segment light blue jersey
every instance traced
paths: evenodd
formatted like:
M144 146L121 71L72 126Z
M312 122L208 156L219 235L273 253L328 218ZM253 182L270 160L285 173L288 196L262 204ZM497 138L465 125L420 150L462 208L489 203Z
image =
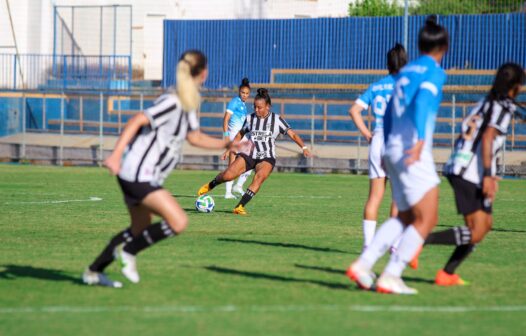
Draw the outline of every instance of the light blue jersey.
M383 118L394 87L395 81L394 77L392 75L388 75L377 82L369 86L366 92L361 95L355 102L359 105L366 110L370 105L374 116L374 125L373 130L376 131L383 129Z
M232 133L237 133L242 127L246 119L247 113L247 108L245 104L240 97L234 97L229 103L227 107L227 113L231 114L231 118L229 120L228 126L228 130Z
M429 56L421 56L401 69L400 73L396 75L396 82L392 99L388 105L384 119L384 135L386 143L386 153L397 156L402 156L405 151L413 147L418 140L425 140L424 150L431 154L436 117L442 97L442 90L446 77L445 72L435 60Z

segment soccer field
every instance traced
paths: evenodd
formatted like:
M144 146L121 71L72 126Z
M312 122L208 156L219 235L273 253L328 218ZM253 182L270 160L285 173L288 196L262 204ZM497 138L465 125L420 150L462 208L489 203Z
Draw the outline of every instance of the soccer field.
M136 285L126 282L115 263L107 269L110 276L124 282L124 289L114 289L84 286L79 276L114 233L128 225L128 218L117 183L105 170L97 168L70 168L0 165L0 222L2 227L0 249L0 335L119 335L123 334L168 335L305 335L433 335L520 335L526 327L526 262L525 255L526 180L502 180L495 208L494 230L461 267L458 272L472 284L466 287L442 288L433 285L434 273L443 266L452 251L451 247L428 247L422 252L419 271L407 270L404 279L421 293L410 297L377 294L358 290L345 276L345 269L361 250L361 221L363 205L368 192L368 179L364 176L346 175L321 175L274 173L248 206L249 215L245 217L230 214L237 201L222 199L223 186L214 191L216 207L212 214L199 214L192 208L198 186L214 177L215 171L175 171L165 184L189 214L191 224L183 235L165 241L141 254L137 260L142 282ZM456 213L450 186L444 181L441 185L439 229L459 224L461 219ZM382 207L380 221L386 218L389 203L387 198ZM375 270L380 271L386 262L385 257Z

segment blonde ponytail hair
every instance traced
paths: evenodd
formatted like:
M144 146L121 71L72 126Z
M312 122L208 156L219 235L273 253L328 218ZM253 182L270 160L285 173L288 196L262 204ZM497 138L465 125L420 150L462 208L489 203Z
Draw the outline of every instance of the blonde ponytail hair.
M195 110L199 107L201 98L199 91L200 87L195 78L202 73L202 72L206 67L207 62L206 57L201 51L191 50L185 52L181 57L177 65L176 74L176 92L182 104L183 110L187 112Z

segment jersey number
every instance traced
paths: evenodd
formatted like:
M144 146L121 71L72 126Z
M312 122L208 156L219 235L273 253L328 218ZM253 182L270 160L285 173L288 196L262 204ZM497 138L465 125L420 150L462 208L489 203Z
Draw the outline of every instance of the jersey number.
M409 84L410 82L408 78L406 77L401 77L396 83L394 91L395 91L395 95L393 103L394 105L394 109L397 116L400 117L404 114L406 105L405 102L405 98L404 94L403 87Z

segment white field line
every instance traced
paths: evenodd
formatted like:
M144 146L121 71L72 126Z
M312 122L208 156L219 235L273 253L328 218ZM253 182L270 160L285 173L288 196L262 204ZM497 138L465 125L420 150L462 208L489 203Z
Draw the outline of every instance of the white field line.
M313 195L259 195L256 197L261 198L283 198L294 199L298 198L313 199L341 199L342 197L343 196L337 195L332 196L328 195L324 196L320 195L321 196ZM207 194L213 197L217 197L220 198L224 197L224 194ZM195 196L193 195L175 195L176 197L179 196L183 196L188 197ZM198 196L195 195L196 199Z
M0 307L0 315L27 314L48 314L65 313L76 314L109 313L135 312L140 313L180 313L184 314L191 313L239 313L248 312L252 313L293 312L312 312L335 311L371 313L388 312L431 313L462 313L485 312L526 312L526 306L522 305L512 306L416 306L390 305L385 306L379 305L263 305L237 306L233 305L213 306L185 306L169 305L167 306L52 306L30 307Z
M62 200L58 200L38 201L30 201L10 202L5 202L4 205L13 204L58 204L62 203L81 202L90 202L101 201L104 199L97 197L89 197L88 199Z

